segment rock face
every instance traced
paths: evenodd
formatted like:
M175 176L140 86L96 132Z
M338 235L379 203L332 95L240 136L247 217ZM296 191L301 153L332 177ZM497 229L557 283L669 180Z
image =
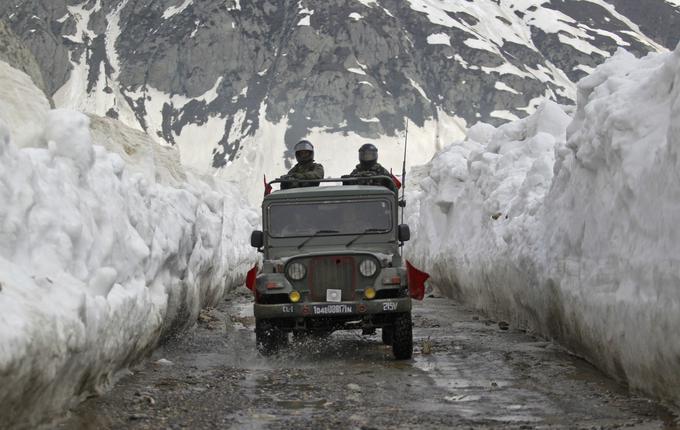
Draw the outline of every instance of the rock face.
M615 6L616 10L630 18L630 20L639 26L640 31L651 37L659 43L670 49L676 47L680 41L680 3L677 1L668 2L664 0L647 0L643 1L635 0L607 0Z
M46 92L46 88L41 69L32 53L4 22L0 21L0 61L3 61L11 65L15 68L22 71L31 77L36 86Z
M340 0L267 0L210 2L195 0L87 0L10 0L0 3L0 15L36 57L46 79L45 88L59 106L72 107L117 118L171 145L192 137L213 148L209 162L199 161L201 168L226 166L241 156L248 141L264 123L286 122L284 155L291 159L291 145L314 129L343 134L354 133L368 139L394 135L404 129L406 117L418 127L442 115L459 118L466 126L480 120L496 124L532 113L541 98L548 97L563 103L572 103L575 97L574 83L621 46L638 55L674 45L680 36L680 8L670 1L652 0L643 7L635 0L546 1Z

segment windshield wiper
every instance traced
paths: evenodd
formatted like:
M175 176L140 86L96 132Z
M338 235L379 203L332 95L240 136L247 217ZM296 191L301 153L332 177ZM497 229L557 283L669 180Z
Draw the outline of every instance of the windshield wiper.
M297 246L297 249L300 249L308 242L313 238L316 237L321 234L328 233L339 233L339 231L335 230L319 230L314 233L314 234L307 238L303 241Z
M363 236L369 233L374 232L382 232L386 231L384 229L372 228L368 228L348 242L345 246L348 247L350 246L356 241Z

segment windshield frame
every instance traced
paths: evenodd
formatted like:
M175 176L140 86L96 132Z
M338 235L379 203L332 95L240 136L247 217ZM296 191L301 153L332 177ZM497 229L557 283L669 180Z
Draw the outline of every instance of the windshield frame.
M388 204L390 214L389 217L389 228L387 229L364 234L382 235L389 234L393 232L395 228L395 219L393 202L385 196L373 196L370 198L359 198L336 200L312 200L280 201L272 202L266 209L267 221L266 235L270 238L277 240L282 240L296 238L307 238L315 235L314 233L284 236L274 236L271 231L272 207L279 206L300 206L308 204L334 204L379 202ZM322 234L317 234L316 237L354 236L365 232L360 231L355 232L346 232Z

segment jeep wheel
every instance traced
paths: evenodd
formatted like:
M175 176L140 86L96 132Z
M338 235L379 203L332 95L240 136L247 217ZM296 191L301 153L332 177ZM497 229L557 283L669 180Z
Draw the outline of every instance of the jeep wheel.
M393 329L392 342L393 354L395 358L399 360L408 359L412 358L413 348L413 341L412 330L411 313L399 314L395 319Z
M382 338L382 342L386 345L391 345L393 341L393 327L391 326L386 326L381 329Z
M276 353L281 346L285 346L287 335L277 327L267 320L256 320L255 335L256 333L256 345L259 352L264 355L268 356Z

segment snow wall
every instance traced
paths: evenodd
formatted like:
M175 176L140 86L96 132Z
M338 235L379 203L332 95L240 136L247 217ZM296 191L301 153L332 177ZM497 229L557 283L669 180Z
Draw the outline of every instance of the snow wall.
M496 128L481 123L471 128L465 141L448 146L411 175L411 183L421 182L411 194L409 219L416 239L406 248L410 258L426 268L441 291L493 316L549 336L631 386L680 406L680 46L673 53L653 54L639 60L622 50L579 83L576 111L546 102L530 117Z
M74 111L50 110L46 99L26 75L0 61L0 423L0 427L29 427L49 419L88 395L107 389L126 368L148 354L162 338L194 322L201 308L214 304L233 286L238 285L256 258L247 239L259 215L247 206L234 186L202 178L181 168L176 150L160 147L143 134L110 119L90 118Z

